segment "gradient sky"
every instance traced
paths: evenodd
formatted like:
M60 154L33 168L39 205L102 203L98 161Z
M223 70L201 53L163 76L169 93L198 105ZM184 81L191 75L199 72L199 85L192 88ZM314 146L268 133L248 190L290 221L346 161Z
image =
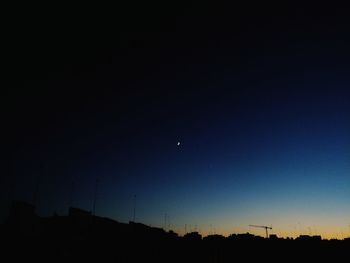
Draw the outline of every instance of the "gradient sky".
M20 33L16 42L15 68L19 82L7 89L4 97L5 159L9 165L1 191L2 219L6 217L11 198L32 202L34 189L38 186L38 213L42 215L66 214L70 204L91 211L95 183L98 179L96 213L125 223L132 219L134 198L136 194L136 221L150 225L164 227L167 213L167 229L171 228L181 234L185 231L198 230L203 234L215 233L224 234L248 232L264 236L264 230L252 228L248 224L272 225L273 232L281 236L295 236L301 234L320 234L324 237L350 237L350 82L349 23L346 19L349 10L291 6L274 11L266 7L213 7L204 5L183 7L163 6L165 13L158 13L147 5L148 13L124 6L98 23L82 19L66 28L61 25L58 17L51 18L49 32L40 21L30 21L29 25L20 24ZM18 44L24 39L31 40L22 45Z

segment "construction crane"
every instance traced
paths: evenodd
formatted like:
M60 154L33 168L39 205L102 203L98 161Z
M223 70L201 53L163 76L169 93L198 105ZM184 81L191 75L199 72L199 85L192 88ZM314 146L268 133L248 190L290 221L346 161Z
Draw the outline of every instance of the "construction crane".
M248 226L253 227L264 228L266 232L266 238L270 237L269 236L268 233L268 229L272 230L272 227L267 226L255 225L250 225Z

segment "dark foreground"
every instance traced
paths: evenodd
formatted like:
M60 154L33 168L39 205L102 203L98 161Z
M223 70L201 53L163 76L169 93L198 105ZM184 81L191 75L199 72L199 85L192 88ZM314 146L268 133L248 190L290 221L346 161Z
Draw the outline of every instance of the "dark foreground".
M275 237L267 239L248 234L233 235L226 237L215 235L202 238L198 233L194 232L181 237L172 231L166 232L160 228L149 227L145 225L131 222L127 224L119 223L110 219L93 216L87 212L77 209L71 209L68 216L55 216L48 218L41 218L31 214L29 210L20 208L27 211L14 211L7 222L1 226L1 254L4 262L18 262L22 261L33 262L43 261L48 262L82 261L111 262L227 262L264 261L281 262L289 260L296 261L310 261L315 262L319 260L331 262L340 261L347 262L350 250L350 239L341 240L323 240L318 236L313 237L305 236L295 239L282 239Z

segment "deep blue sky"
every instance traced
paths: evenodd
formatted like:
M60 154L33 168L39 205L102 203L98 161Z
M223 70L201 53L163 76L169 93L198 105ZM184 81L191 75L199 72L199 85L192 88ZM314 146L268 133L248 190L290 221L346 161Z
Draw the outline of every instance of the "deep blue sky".
M209 5L174 8L163 6L169 13L130 12L123 13L122 7L114 16L107 16L100 24L84 19L65 28L53 17L48 31L39 20L21 26L14 63L19 83L6 90L4 107L6 128L5 157L9 167L5 182L1 187L4 219L11 198L32 202L36 181L39 189L38 210L40 215L66 214L73 193L71 205L91 210L95 180L99 179L96 213L125 223L133 218L133 196L136 195L136 221L163 227L165 212L171 227L182 234L186 223L188 231L196 229L206 234L215 232L225 234L250 231L256 234L265 234L258 229L249 229L248 224L272 225L278 235L296 235L302 233L318 233L327 237L349 235L350 204L350 132L349 115L350 111L348 29L345 9L291 7L278 9L242 7L212 9ZM22 39L32 39L23 46L18 44Z

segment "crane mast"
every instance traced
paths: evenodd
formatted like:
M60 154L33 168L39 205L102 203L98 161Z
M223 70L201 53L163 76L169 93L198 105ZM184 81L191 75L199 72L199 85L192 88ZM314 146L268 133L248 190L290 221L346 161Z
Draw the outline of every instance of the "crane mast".
M272 227L259 225L248 225L251 227L264 228L266 233L266 238L270 237L269 236L268 233L268 229L272 230Z

